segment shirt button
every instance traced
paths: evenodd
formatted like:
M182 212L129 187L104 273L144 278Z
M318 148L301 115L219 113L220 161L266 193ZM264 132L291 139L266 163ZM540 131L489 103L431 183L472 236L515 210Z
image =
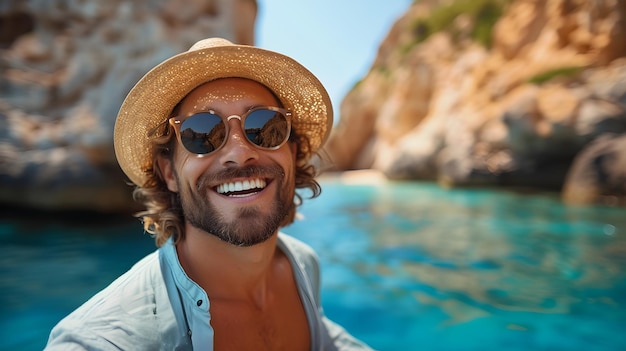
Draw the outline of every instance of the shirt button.
M200 307L202 305L203 301L202 300L198 300L197 302L197 306Z

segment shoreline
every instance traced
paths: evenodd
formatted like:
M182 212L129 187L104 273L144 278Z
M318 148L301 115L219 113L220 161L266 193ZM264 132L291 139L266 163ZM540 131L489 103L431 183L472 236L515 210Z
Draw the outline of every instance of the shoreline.
M361 170L338 171L328 172L324 172L316 177L317 180L321 182L328 181L334 181L349 185L377 185L386 183L388 180L384 174L380 171L371 169L365 169Z

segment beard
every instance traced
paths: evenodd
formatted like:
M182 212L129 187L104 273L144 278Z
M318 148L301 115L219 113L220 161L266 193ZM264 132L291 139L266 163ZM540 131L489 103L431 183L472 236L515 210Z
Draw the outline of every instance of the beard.
M295 205L293 201L295 186L289 186L286 182L285 172L277 165L267 167L249 166L241 168L228 169L218 173L203 175L199 180L195 191L190 191L187 196L180 194L180 201L185 220L191 225L230 244L245 247L255 245L266 241L278 231L281 223ZM237 209L233 220L228 221L219 210L208 198L207 194L212 190L208 185L223 182L238 177L251 177L272 178L277 183L274 199L269 205L269 211L261 206L251 206L241 207Z

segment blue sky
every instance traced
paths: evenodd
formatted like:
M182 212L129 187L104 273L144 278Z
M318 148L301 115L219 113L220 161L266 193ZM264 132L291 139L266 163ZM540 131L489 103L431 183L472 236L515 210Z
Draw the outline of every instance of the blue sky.
M326 87L332 99L337 119L341 100L353 85L366 74L374 59L379 45L395 21L411 4L412 0L257 0L259 5L256 27L256 45L271 50L285 54L295 59L314 73Z

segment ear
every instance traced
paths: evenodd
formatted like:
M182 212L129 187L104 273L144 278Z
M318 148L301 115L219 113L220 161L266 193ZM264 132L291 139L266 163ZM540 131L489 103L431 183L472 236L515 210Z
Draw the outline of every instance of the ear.
M179 192L178 186L177 177L171 158L163 155L158 155L156 160L157 166L169 190L173 192Z

